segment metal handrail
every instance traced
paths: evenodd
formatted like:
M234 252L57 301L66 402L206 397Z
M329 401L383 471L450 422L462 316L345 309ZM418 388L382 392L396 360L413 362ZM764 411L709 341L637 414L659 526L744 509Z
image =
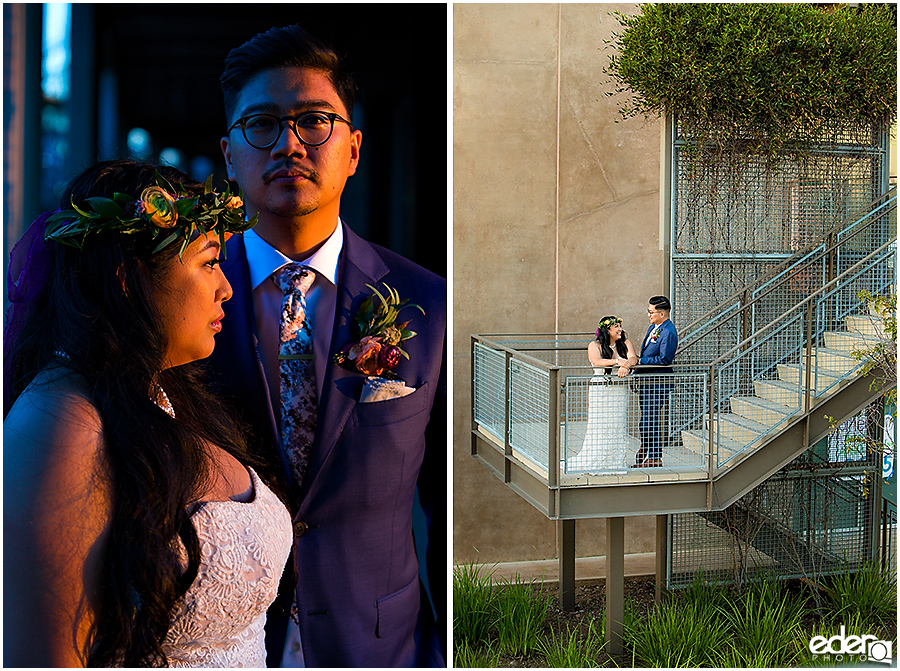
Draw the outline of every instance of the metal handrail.
M817 290L780 315L761 327L742 341L731 348L710 363L710 366L714 366L730 355L744 348L758 338L759 334L778 325L792 313L809 304L818 296L837 287L847 276L856 274L859 269L894 245L896 241L892 240L885 243L836 277L826 283ZM763 297L757 297L748 303L749 306Z
M762 277L746 285L683 329L684 335L678 352L683 352L692 347L724 322L747 308L745 297L771 284L770 291L780 286L801 263L812 263L827 257L850 240L877 223L879 217L896 209L897 195L897 187L895 186L872 202L866 209L865 214L853 218L850 222L834 227L815 241L785 260ZM838 240L829 246L829 240ZM820 249L822 245L826 245L826 249Z
M857 276L863 271L888 258L892 255L891 247L895 245L894 240L885 243L849 268L798 303L719 356L709 364L709 417L716 417L718 413L718 406L729 399L717 399L715 380L723 363L732 363L735 356L752 344L758 342L769 335L765 333L781 326L787 321L805 313L805 352L804 361L805 379L801 389L803 393L803 413L810 412L812 405L812 340L819 334L814 333L813 320L813 308L822 297L835 291ZM714 453L715 441L711 430L708 434L709 478L714 476L714 467L712 457Z

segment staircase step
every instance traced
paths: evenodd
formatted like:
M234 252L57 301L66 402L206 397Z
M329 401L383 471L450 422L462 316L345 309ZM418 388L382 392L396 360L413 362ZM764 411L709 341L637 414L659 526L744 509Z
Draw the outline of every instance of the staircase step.
M769 380L758 380L754 381L754 389L757 396L783 406L789 411L798 409L800 406L800 392L797 384L787 382L777 379L771 379Z
M706 449L704 435L698 431L686 430L681 431L683 447L688 450L702 455Z
M825 373L834 372L842 377L849 373L861 365L854 357L843 351L819 347L813 350L812 358L814 363L818 366L820 371L824 370ZM805 361L806 352L806 348L803 348L802 354Z
M703 455L706 453L706 449L705 436L698 430L684 430L682 433L682 441L685 448L693 452ZM720 436L718 449L720 461L727 459L743 449L744 445L735 441Z
M774 426L788 417L791 413L787 407L778 403L762 398L754 396L735 396L730 399L732 412L736 415L758 422L768 427Z
M860 333L866 336L877 338L881 336L882 330L881 320L879 316L865 315L850 315L845 318L845 323L849 332L853 332Z
M857 332L845 331L833 331L823 333L826 349L837 350L850 354L854 350L870 348L879 342L878 337L867 336Z
M729 413L720 413L712 424L713 435L717 436L716 427L719 427L718 436L735 442L742 446L748 444L767 432L769 427L757 421Z
M778 364L777 367L779 379L794 385L800 385L805 384L805 370L800 364ZM836 374L825 370L813 371L812 379L815 393L822 393L836 382L840 380L842 376Z

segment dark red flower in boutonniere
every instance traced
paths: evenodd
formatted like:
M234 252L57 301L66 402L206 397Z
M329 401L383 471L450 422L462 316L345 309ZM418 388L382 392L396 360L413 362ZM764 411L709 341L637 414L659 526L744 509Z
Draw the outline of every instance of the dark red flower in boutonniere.
M401 301L397 291L384 284L387 296L382 295L374 286L366 285L375 293L365 299L358 309L354 325L356 341L347 345L334 356L334 362L371 376L399 379L393 371L408 354L400 347L402 342L416 336L415 332L407 329L409 322L397 323L397 318L401 310L408 308L416 308L424 315L424 311L421 307L406 300ZM379 301L375 302L376 295Z
M382 348L379 354L379 361L384 369L393 370L399 364L402 356L400 348L394 345L389 345Z

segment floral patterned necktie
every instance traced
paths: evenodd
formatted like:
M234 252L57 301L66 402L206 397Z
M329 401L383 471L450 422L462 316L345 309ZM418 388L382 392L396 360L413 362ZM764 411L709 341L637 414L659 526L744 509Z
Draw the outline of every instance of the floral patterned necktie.
M301 484L308 462L310 450L315 432L317 415L317 398L312 331L306 312L306 294L315 279L315 272L308 267L294 262L274 272L273 278L284 294L280 324L280 345L279 349L281 400L281 433L282 441L297 487Z

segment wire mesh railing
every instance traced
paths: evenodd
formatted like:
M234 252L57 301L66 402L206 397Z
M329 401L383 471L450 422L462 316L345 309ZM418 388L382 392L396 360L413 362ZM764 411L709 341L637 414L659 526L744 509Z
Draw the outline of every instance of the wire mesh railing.
M561 469L564 474L626 475L630 466L644 459L658 459L668 468L706 470L705 455L685 448L678 433L672 429L687 417L703 411L707 397L707 374L680 369L673 373L647 373L619 378L609 370L597 368L589 375L578 371L564 370L565 401L562 414L561 451Z
M667 467L706 470L706 456L686 449L674 427L706 407L708 377L706 372L676 368L674 373L657 373L658 367L639 367L644 373L623 378L588 365L587 349L591 337L580 334L561 338L557 335L507 336L473 336L473 422L480 432L550 481L554 479L565 484L567 476L626 474L642 445L652 438L663 451ZM654 408L651 419L650 402L662 407ZM552 463L559 469L550 476Z
M873 203L865 214L829 231L813 244L773 267L761 277L711 309L684 328L678 353L680 361L698 363L710 361L780 315L786 307L794 305L828 281L850 268L870 251L887 241L896 240L896 214L897 200L896 187ZM722 264L750 263L758 266L758 261L733 261Z

